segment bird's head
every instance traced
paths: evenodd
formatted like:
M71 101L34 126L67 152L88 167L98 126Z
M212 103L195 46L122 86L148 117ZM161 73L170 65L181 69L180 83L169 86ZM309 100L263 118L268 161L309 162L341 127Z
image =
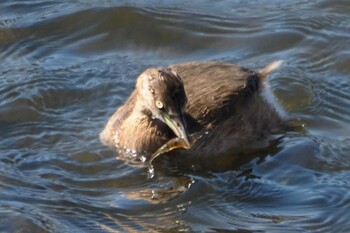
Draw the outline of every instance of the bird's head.
M158 119L167 125L174 133L178 137L184 140L186 144L190 147L186 125L184 119L184 110L187 100L182 80L177 74L177 73L168 68L151 68L142 73L138 78L136 86L138 96L141 100L143 102L144 108L152 114L152 118Z

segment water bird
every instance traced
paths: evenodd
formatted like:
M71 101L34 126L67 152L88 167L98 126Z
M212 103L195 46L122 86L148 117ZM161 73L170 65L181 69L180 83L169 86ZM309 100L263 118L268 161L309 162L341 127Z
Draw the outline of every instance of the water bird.
M138 76L135 88L125 103L117 109L108 121L104 129L100 134L100 139L103 144L128 153L142 155L149 160L163 146L170 141L176 140L167 151L174 149L185 148L187 153L194 155L203 156L223 152L231 148L244 145L258 141L265 137L272 131L278 128L282 121L281 117L276 110L263 95L267 75L280 66L281 61L276 61L257 72L234 64L215 62L191 62L171 65L167 67L148 68Z

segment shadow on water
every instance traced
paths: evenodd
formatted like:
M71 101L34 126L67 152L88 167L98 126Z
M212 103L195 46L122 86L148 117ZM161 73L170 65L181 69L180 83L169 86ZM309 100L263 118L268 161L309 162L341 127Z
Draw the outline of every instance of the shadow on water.
M69 2L49 1L1 1L0 7L0 232L28 232L176 232L180 231L201 232L306 232L349 232L350 146L350 81L348 76L350 69L350 57L346 47L349 43L349 2L324 0L312 1L221 1L214 4L209 1L195 2L176 0L165 3L154 0L141 3L137 1L73 1ZM285 59L285 64L268 78L274 93L287 112L289 128L283 133L270 140L266 147L231 151L213 158L200 160L182 158L180 154L161 156L154 161L155 176L150 180L146 167L136 167L116 158L116 153L102 146L97 137L107 119L126 99L134 87L135 77L146 68L193 60L216 60L235 63L254 69L259 69L274 60Z

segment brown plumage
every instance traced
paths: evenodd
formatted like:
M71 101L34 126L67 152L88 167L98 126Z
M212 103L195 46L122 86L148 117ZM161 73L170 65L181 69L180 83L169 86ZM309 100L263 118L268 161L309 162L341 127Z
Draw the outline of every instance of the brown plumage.
M279 126L281 122L280 117L275 110L260 94L264 85L263 81L268 74L279 66L279 62L274 62L259 72L255 72L232 64L225 64L214 62L193 62L173 65L166 68L152 68L145 71L138 77L135 89L125 104L118 109L109 120L104 130L100 135L101 141L105 144L120 149L124 148L135 153L150 156L166 142L175 137L180 137L190 145L189 153L200 155L224 152L225 150L263 138L271 131ZM195 140L188 139L189 135L198 134L202 135Z

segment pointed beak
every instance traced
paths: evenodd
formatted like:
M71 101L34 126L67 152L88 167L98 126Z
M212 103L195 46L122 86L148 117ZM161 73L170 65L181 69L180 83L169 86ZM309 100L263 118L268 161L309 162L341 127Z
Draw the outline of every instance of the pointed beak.
M168 114L164 112L163 111L162 116L163 118L165 123L170 127L177 137L183 139L187 147L190 148L191 145L190 144L185 126L184 121L182 117L177 115L173 116L171 116Z

